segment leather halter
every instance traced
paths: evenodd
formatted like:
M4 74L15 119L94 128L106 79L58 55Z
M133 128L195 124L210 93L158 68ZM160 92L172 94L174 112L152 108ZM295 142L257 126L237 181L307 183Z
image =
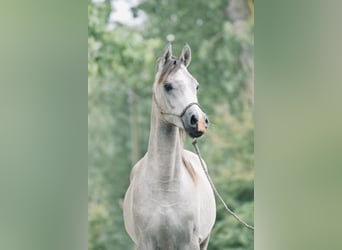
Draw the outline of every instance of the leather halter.
M166 115L171 115L176 116L182 118L183 116L186 112L191 106L196 105L199 107L200 107L198 103L194 102L188 104L183 110L180 114L171 113L165 112L163 110L159 104L157 100L154 91L153 93L153 98L161 114Z

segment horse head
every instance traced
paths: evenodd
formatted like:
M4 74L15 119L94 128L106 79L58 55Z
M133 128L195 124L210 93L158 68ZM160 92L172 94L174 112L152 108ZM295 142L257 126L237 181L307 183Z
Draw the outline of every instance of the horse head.
M189 46L185 43L179 58L174 57L172 54L172 47L170 43L166 47L164 52L158 62L158 68L153 89L153 96L156 104L164 121L185 130L192 138L202 136L208 126L209 121L206 115L199 106L197 96L197 92L199 84L195 78L189 73L188 69L191 59L191 51Z

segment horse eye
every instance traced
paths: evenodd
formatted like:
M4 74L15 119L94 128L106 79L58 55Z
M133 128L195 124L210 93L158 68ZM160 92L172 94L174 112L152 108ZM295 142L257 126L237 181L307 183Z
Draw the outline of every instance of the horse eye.
M164 85L164 88L167 92L173 89L173 87L171 83L166 82Z
M197 85L196 88L197 91L199 89L199 85Z

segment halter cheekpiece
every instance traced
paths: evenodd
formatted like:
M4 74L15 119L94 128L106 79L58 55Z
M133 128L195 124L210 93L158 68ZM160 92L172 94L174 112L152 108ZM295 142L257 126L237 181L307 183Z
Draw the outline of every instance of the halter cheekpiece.
M183 116L186 112L191 106L195 105L199 107L200 107L198 103L194 102L188 104L183 110L180 114L171 113L165 112L163 110L159 104L157 100L154 91L153 93L153 98L161 114L166 115L171 115L176 116L182 118Z

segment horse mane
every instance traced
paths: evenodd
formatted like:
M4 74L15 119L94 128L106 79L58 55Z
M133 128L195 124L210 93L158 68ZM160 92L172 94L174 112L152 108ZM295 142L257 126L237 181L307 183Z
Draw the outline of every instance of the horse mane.
M180 128L179 129L180 138L182 143L183 145L185 140L186 135L185 130Z
M173 57L164 64L160 74L157 80L157 83L161 83L165 82L169 75L173 73L179 69L181 65L181 61L175 57ZM161 59L162 58L158 59L158 66L161 60Z
M185 167L194 183L196 184L197 182L197 178L198 178L196 173L193 167L190 162L190 161L187 160L183 154L182 156L182 160L185 166Z
M182 156L182 160L185 166L185 167L194 183L196 184L197 182L197 178L198 178L196 173L191 163L185 157L183 152ZM180 129L180 137L183 144L186 136L185 131L184 129Z

